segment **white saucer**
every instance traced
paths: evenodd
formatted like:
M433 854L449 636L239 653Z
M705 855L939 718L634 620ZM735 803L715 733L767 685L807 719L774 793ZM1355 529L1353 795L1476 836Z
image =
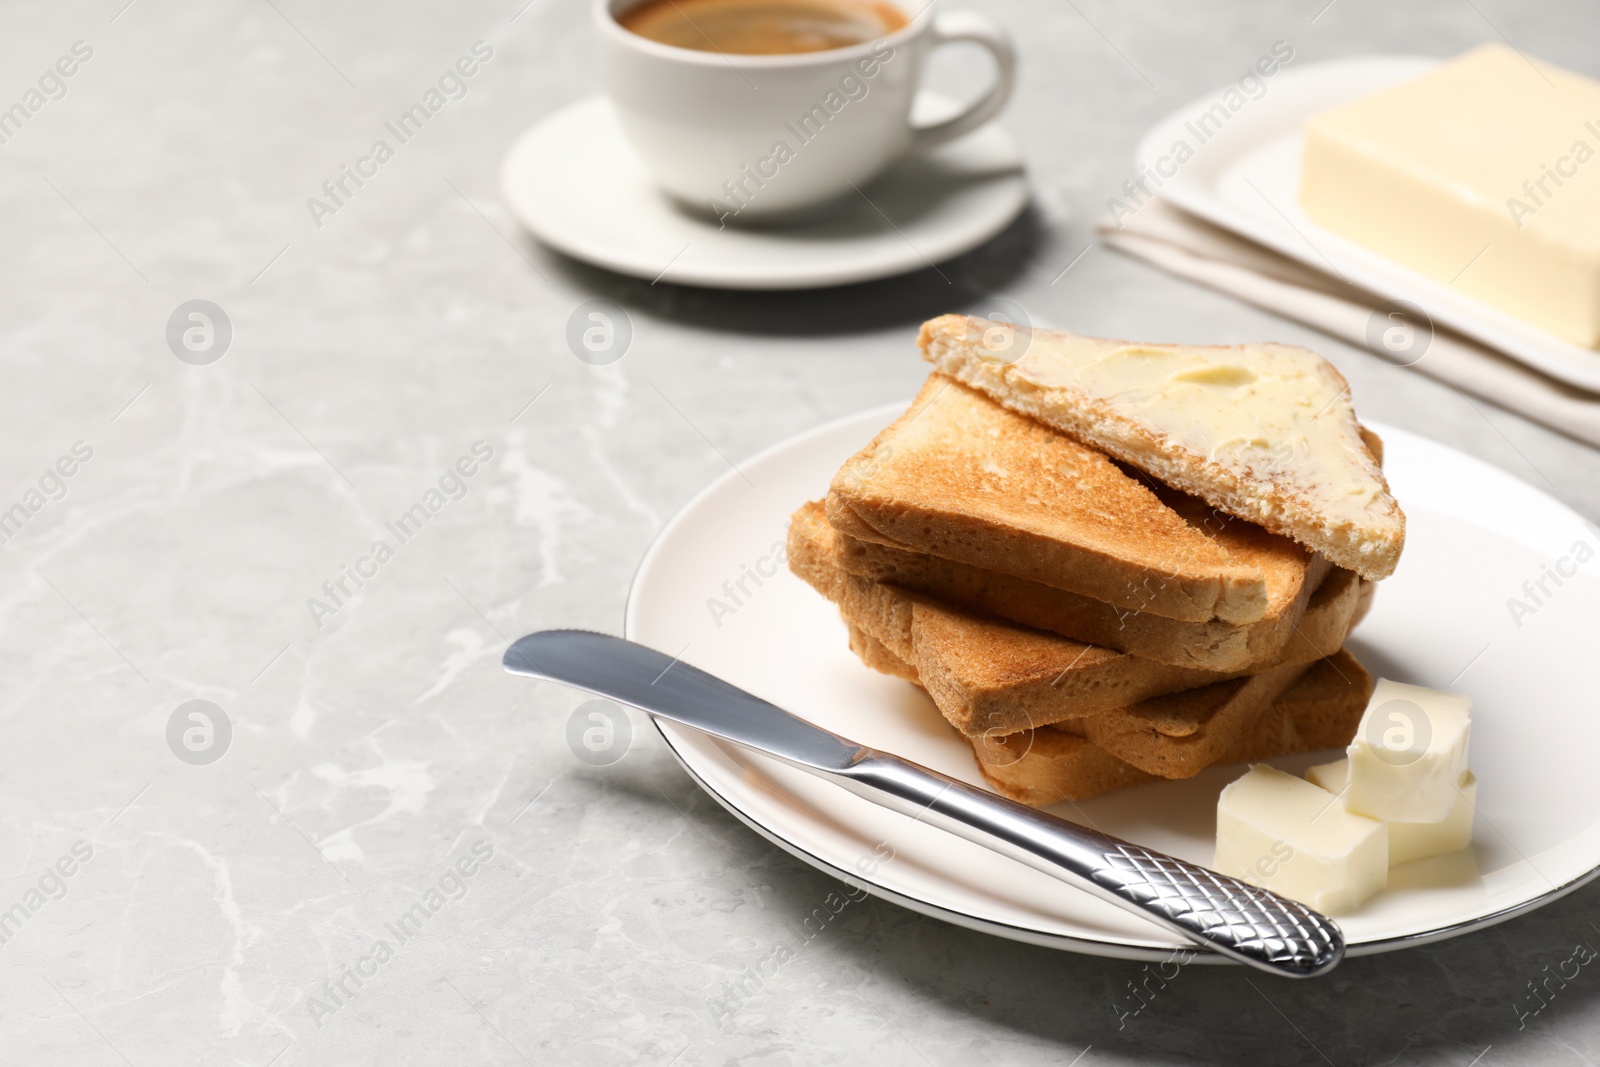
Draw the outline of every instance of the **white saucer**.
M1384 296L1413 303L1436 322L1451 327L1535 369L1581 389L1600 393L1600 354L1554 336L1321 227L1304 215L1298 204L1303 121L1317 113L1419 76L1437 66L1440 60L1419 56L1356 56L1284 70L1269 83L1270 91L1238 112L1161 189L1162 195L1184 210L1323 272L1331 268L1354 284ZM1190 131L1198 113L1215 104L1217 93L1175 111L1144 136L1137 151L1140 164L1153 167L1179 141L1194 142Z
M1507 597L1526 597L1523 584L1594 536L1576 513L1509 475L1451 449L1392 427L1376 427L1385 441L1385 471L1408 516L1407 546L1398 571L1379 588L1371 614L1354 633L1349 647L1374 675L1467 692L1475 699L1471 762L1481 784L1472 850L1395 868L1387 888L1341 922L1352 955L1372 954L1451 937L1538 907L1594 877L1600 865L1600 779L1591 768L1600 733L1594 705L1600 670L1592 645L1600 626L1600 561L1581 566L1530 615L1510 616ZM784 528L795 506L822 495L840 465L902 411L903 403L818 428L746 462L700 494L664 529L641 563L628 601L626 635L714 673L821 726L975 784L982 784L970 750L920 690L864 667L850 652L838 611L783 565ZM657 724L678 758L707 791L757 831L807 862L889 900L960 925L1042 945L1101 955L1162 959L1181 946L1159 928L1009 858L878 806L819 779L672 724ZM1152 783L1052 809L1056 814L1205 865L1212 860L1216 795L1243 767L1211 768L1192 780ZM1271 761L1295 773L1332 755L1308 754Z
M802 289L853 283L924 269L977 247L1004 229L1025 207L1028 195L1020 150L1007 132L994 123L923 155L906 158L864 189L865 197L827 221L786 229L722 228L681 211L656 190L626 142L608 100L597 95L543 119L514 143L502 166L502 191L511 211L540 240L565 254L615 271L646 279L730 289ZM924 91L917 100L916 121L927 122L957 110L952 100Z

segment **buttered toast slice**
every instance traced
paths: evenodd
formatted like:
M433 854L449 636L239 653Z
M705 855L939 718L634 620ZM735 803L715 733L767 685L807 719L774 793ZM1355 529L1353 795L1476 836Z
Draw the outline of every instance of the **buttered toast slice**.
M1372 689L1372 678L1348 652L1341 652L1310 666L1261 716L1217 747L1209 766L1220 766L1345 746L1355 734ZM1085 736L1051 726L1006 737L969 739L983 776L999 793L1020 802L1041 807L1070 799L1081 799L1161 778L1120 759Z
M1405 519L1357 424L1346 381L1330 363L1307 349L1278 344L1203 346L1128 343L1050 330L1026 330L955 314L925 322L918 343L935 368L996 400L1218 508L1297 541L1368 580L1379 580L1392 573L1404 546Z
M1215 618L1242 624L1262 619L1270 601L1261 568L1235 557L1209 530L1176 513L1152 489L1104 455L1032 419L1015 414L976 391L936 373L930 377L909 410L841 468L831 484L825 510L832 526L855 539L914 551L1062 589L1123 608L1181 620L1202 622Z
M796 512L787 537L789 568L838 605L847 624L869 635L909 666L949 722L966 734L1006 733L1125 707L1145 699L1233 678L1238 675L1167 665L944 605L932 598L846 572L838 563L838 540L812 504ZM1292 636L1273 663L1309 663L1338 649L1362 609L1362 581L1351 572L1335 570L1319 585Z

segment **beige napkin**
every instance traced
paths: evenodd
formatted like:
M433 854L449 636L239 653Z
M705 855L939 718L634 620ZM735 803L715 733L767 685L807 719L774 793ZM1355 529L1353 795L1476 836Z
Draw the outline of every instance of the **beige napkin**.
M1181 211L1159 199L1150 201L1118 226L1107 223L1100 226L1100 236L1107 245L1147 261L1174 274L1207 285L1275 313L1297 320L1352 344L1368 348L1465 392L1489 401L1593 446L1600 447L1600 397L1550 378L1482 344L1439 327L1430 342L1399 358L1383 351L1368 338L1380 338L1393 302L1306 266ZM1379 316L1379 330L1370 328L1375 315Z

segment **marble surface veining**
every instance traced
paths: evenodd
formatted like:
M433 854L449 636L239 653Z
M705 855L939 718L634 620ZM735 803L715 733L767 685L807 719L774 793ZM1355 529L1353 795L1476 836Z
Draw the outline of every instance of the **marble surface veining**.
M25 508L0 550L0 1056L4 1064L687 1064L1590 1063L1600 1057L1600 979L1586 968L1533 1016L1517 1010L1528 984L1599 938L1600 887L1459 941L1348 963L1327 980L1289 986L1231 970L1188 968L1133 1018L1116 1011L1142 965L1065 955L961 930L873 899L855 900L780 967L762 966L803 916L844 888L767 844L702 795L642 724L625 758L604 767L578 761L565 741L578 694L505 676L497 664L507 638L553 624L617 631L633 566L668 516L734 460L832 418L910 395L925 370L909 347L918 320L999 293L1046 320L1105 335L1206 342L1272 338L1315 345L1350 377L1365 415L1416 429L1497 464L1600 519L1600 454L1294 325L1093 248L1063 275L1124 180L1138 135L1172 107L1231 80L1280 39L1303 61L1361 52L1451 53L1500 37L1552 62L1600 74L1600 17L1589 3L1315 1L1179 4L996 0L982 5L1017 31L1023 75L1005 122L1025 143L1035 195L1030 215L988 246L935 271L825 294L726 294L624 279L557 257L525 238L496 195L503 148L536 118L597 90L584 4L571 0L318 6L299 0L9 2L0 38L0 109L47 90L0 148L0 509ZM306 206L477 41L492 53L422 131L329 213ZM564 340L573 308L598 297L623 305L635 331L628 355L608 367L580 363ZM167 320L188 300L213 301L232 324L227 352L203 366L174 358ZM949 55L933 71L942 86L972 92L982 76Z

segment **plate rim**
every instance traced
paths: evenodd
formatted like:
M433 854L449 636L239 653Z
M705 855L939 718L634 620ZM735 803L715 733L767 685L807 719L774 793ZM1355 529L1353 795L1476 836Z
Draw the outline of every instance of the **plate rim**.
M1291 227L1309 232L1300 242L1234 208L1216 194L1215 182L1187 167L1161 185L1159 194L1181 210L1324 274L1329 261L1353 278L1354 284L1381 297L1414 303L1436 322L1535 371L1590 394L1600 393L1600 350L1588 350L1468 296L1440 293L1441 283L1324 229L1297 211ZM1322 60L1284 71L1284 80L1303 86L1367 65L1412 66L1424 72L1445 62L1440 57L1417 54L1373 53ZM1135 162L1142 165L1162 153L1159 142L1203 103L1215 99L1221 89L1176 107L1148 128L1135 147ZM1224 157L1235 165L1251 152L1265 147L1273 141L1258 137L1249 148Z
M908 909L960 927L1042 947L1100 957L1139 961L1164 960L1176 950L1198 951L1196 962L1237 967L1241 964L1186 942L1134 944L1121 940L1052 933L972 915L886 886L835 864L766 825L712 785L694 767L664 724L653 716L648 716L655 731L693 782L745 826L794 857L843 882ZM1350 958L1374 955L1439 942L1484 929L1539 909L1600 878L1600 862L1537 896L1479 916L1424 930L1348 944L1346 954ZM670 535L708 498L742 475L734 468L713 478L680 506L654 536L633 571L623 609L623 637L633 639L638 627L634 619L640 576L653 563ZM777 442L742 459L741 467L784 453L855 422L892 416L904 410L905 401L896 401L835 417ZM1485 462L1426 436L1379 420L1365 423L1380 434L1400 433L1447 449L1476 462ZM696 735L692 729L673 724L673 729Z
M1033 197L1024 160L1014 178L1015 193L1003 211L996 210L993 217L941 245L935 242L928 255L908 243L902 254L887 261L862 261L850 256L823 267L788 268L787 272L742 272L740 268L668 264L671 276L663 279L674 284L745 291L773 291L822 289L896 277L945 262L975 249L1001 233L1025 212ZM544 115L515 135L501 160L498 175L499 196L517 222L535 239L586 264L631 277L662 280L659 261L647 262L624 249L594 241L578 229L551 223L548 214L525 210L513 179L532 140L548 125L583 108L611 107L604 93L593 93ZM996 119L971 133L995 130L1012 142L1020 158L1022 148Z

